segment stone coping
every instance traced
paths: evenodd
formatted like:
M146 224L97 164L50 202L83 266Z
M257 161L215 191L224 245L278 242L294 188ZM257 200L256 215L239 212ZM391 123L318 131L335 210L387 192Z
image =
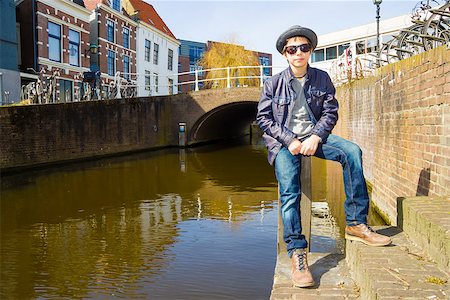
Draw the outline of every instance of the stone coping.
M408 239L406 234L395 227L385 227L374 228L380 233L391 237L393 241L392 245L384 247L371 247L359 242L349 241L346 242L346 260L351 272L352 277L360 288L361 295L361 299L445 299L449 299L450 293L449 275L445 272L440 270L435 262L430 261L423 256L423 250Z

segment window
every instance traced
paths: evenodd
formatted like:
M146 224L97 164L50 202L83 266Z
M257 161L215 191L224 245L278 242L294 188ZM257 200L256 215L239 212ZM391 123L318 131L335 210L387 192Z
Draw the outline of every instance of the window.
M76 31L69 29L69 63L70 65L79 66L80 64L79 58L80 42L80 33Z
M194 65L190 65L190 72L195 72L196 68L196 66Z
M73 101L72 94L73 87L72 86L72 82L73 81L60 79L59 82L59 98L60 102L71 102Z
M270 61L269 57L260 56L259 59L259 61L260 65L264 66L268 66L270 65ZM263 75L268 76L270 76L270 68L263 68Z
M84 96L84 87L83 82L78 82L77 85L76 89L74 91L74 101L79 101L83 100ZM76 98L75 94L75 91L78 90L78 94Z
M346 49L350 47L350 44L348 43L344 44L342 44L338 46L338 56L342 55Z
M159 84L158 74L156 73L154 73L154 78L155 92L158 93L158 82Z
M108 19L107 22L107 40L110 42L115 42L115 35L114 33L115 29L115 25L113 21Z
M158 63L159 47L159 45L155 43L154 44L154 51L153 64L157 65Z
M169 49L168 50L168 70L173 70L173 50Z
M356 44L356 54L364 54L365 52L365 41L363 40L361 41L357 41Z
M371 38L367 40L367 51L368 53L372 52L376 52L378 48L377 45L377 41L376 37L372 38Z
M324 49L317 49L319 50L315 50L312 54L312 55L311 59L312 63L317 62L324 61Z
M145 71L145 90L150 90L151 80L151 75L150 71L146 70Z
M124 66L123 69L124 77L126 80L130 80L130 57L125 55L124 54L123 59Z
M337 47L335 46L330 47L326 48L326 60L336 59L337 57Z
M203 48L195 46L191 46L189 49L189 54L190 62L192 63L196 63L202 56L204 51Z
M50 22L48 22L48 41L49 55L49 59L54 61L61 62L61 26L57 24Z
M144 56L145 61L151 62L150 61L150 55L151 47L151 43L150 41L146 39L145 42L145 52L144 54L145 58Z
M198 75L201 76L205 75L204 74L203 70L203 66L197 66Z
M120 2L122 1L119 0L112 0L112 8L120 12L121 11L120 7L121 8Z
M173 79L168 79L169 85L169 95L173 95L174 93Z
M129 48L130 40L130 30L127 28L123 28L123 44L124 48Z
M396 36L401 33L399 32L395 32L393 33L382 35L381 40L382 43L387 43L392 41L395 37Z
M108 75L113 76L115 75L115 52L111 50L108 50L107 65Z

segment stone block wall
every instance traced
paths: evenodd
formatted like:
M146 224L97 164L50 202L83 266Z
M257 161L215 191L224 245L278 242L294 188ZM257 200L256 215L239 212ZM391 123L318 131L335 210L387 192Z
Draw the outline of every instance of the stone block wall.
M384 217L394 224L396 223L397 201L398 197L423 196L442 196L450 194L450 51L444 47L441 47L393 64L383 67L372 77L356 81L337 88L337 98L340 104L340 117L334 133L355 142L362 148L365 175L371 189L372 199ZM340 166L329 162L328 167L328 187L335 176L342 176Z

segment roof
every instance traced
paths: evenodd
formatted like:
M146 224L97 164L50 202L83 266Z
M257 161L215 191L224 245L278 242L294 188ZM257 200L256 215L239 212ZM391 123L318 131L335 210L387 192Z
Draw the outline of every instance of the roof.
M111 0L78 0L76 1L80 1L84 2L84 6L88 9L92 11L93 10L96 8L97 4L103 4L106 6L111 7ZM120 13L123 15L128 18L132 18L131 17L126 11L122 5L122 11L117 13Z
M94 10L95 9L97 4L102 3L108 5L108 1L106 0L84 0L84 4L86 8L90 10Z
M145 22L147 24L157 29L163 33L175 39L177 39L165 23L161 18L152 5L148 3L141 0L129 0L135 12L138 12L138 17L139 21Z

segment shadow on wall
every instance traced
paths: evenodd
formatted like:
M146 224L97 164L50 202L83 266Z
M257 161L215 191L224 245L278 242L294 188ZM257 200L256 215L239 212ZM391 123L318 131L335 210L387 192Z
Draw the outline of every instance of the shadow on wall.
M417 186L416 196L428 196L429 194L430 182L430 168L425 168L421 170ZM404 215L403 206L403 202L405 199L405 197L397 197L397 227L401 229L403 229L403 213Z
M425 168L427 169L422 169L420 173L418 182L417 187L416 196L427 196L429 195L430 181L430 168Z

